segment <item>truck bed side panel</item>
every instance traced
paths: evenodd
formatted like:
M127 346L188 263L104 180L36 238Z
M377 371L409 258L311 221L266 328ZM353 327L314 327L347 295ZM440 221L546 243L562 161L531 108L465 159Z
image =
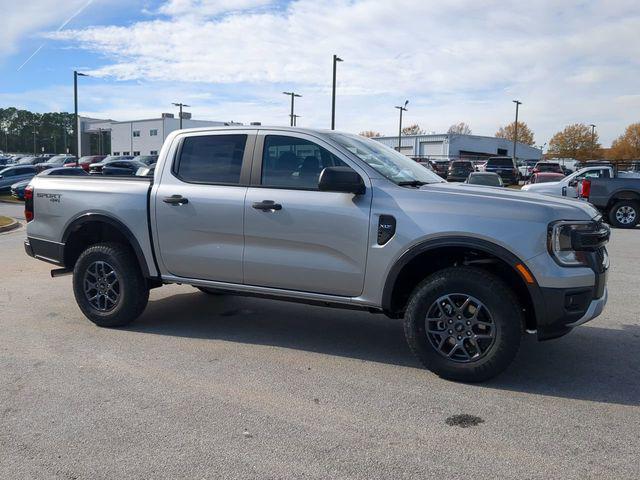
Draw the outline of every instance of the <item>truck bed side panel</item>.
M29 238L63 244L65 232L74 221L86 215L103 215L118 221L127 227L138 242L150 275L154 276L158 275L153 259L147 215L147 202L150 186L150 179L126 178L46 177L35 177L32 183L34 187L34 220L27 225L27 234Z

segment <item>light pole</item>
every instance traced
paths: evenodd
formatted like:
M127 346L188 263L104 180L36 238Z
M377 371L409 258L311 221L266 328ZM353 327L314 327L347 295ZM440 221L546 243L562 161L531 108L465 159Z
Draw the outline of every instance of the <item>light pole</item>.
M513 100L513 101L516 105L515 121L514 128L513 152L513 158L514 164L516 163L517 159L516 154L517 144L518 122L518 116L519 106L523 103L518 100Z
M57 143L55 134L53 134L51 138L52 138L53 144L53 152L52 152L54 155L57 154Z
M80 156L81 152L80 143L80 137L78 119L78 95L77 80L79 76L87 76L89 75L74 70L74 137L76 152L76 166L78 166L77 160Z
M302 97L302 95L297 94L293 92L282 92L282 93L291 97L291 105L290 122L290 126L294 126L295 119L294 114L294 101L295 97Z
M36 135L37 133L36 126L34 123L33 130L33 148L34 156L38 155L37 154L36 145Z
M592 155L595 157L596 146L595 143L595 131L596 125L594 124L590 124L591 130L592 151Z
M183 124L182 119L183 121L183 107L192 107L189 105L175 102L171 104L179 107L179 128L182 129Z
M343 62L343 60L334 54L333 57L333 75L332 96L332 100L331 123L331 130L335 130L335 111L336 89L336 72L337 62Z
M297 126L297 118L299 118L302 116L294 114L293 116L294 120L293 122L293 126Z
M399 109L399 125L398 146L398 152L401 152L401 145L402 125L402 120L403 112L409 110L406 108L409 102L410 101L406 100L403 106L395 106L395 108Z

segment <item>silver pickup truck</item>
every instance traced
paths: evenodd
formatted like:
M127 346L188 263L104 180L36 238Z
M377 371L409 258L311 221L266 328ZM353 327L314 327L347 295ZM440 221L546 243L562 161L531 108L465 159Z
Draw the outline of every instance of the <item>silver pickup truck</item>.
M124 326L144 312L150 289L171 283L189 284L208 294L252 295L339 308L361 309L402 320L410 348L426 367L444 378L479 382L494 376L511 364L525 330L544 340L560 336L599 315L607 301L608 231L597 210L584 202L465 184L448 184L430 170L382 144L356 135L294 128L234 127L185 130L170 133L161 151L153 179L129 177L36 177L26 191L27 238L24 246L29 255L59 266L51 274L73 273L73 291L80 309L95 324L107 327Z

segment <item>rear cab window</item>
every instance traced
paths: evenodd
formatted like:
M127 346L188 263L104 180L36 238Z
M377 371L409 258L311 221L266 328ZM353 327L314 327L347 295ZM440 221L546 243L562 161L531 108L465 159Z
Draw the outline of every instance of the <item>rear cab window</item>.
M240 184L241 173L247 138L247 134L212 134L186 137L182 140L177 157L172 170L174 175L181 180L188 183L217 184L236 185Z

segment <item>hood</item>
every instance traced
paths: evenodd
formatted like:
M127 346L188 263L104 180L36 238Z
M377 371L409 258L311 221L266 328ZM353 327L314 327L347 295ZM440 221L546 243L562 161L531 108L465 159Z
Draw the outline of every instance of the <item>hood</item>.
M523 219L533 213L544 214L550 221L562 219L567 220L589 220L598 216L599 212L587 202L575 199L537 194L527 191L522 191L500 187L479 186L468 184L437 183L423 186L417 191L427 191L451 195L452 200L472 204L483 209L491 209L495 207L500 210L506 208L521 209Z
M528 184L523 186L522 191L534 191L538 190L543 191L549 190L548 186L549 187L553 187L552 188L560 185L562 181L558 180L560 181L548 182Z

